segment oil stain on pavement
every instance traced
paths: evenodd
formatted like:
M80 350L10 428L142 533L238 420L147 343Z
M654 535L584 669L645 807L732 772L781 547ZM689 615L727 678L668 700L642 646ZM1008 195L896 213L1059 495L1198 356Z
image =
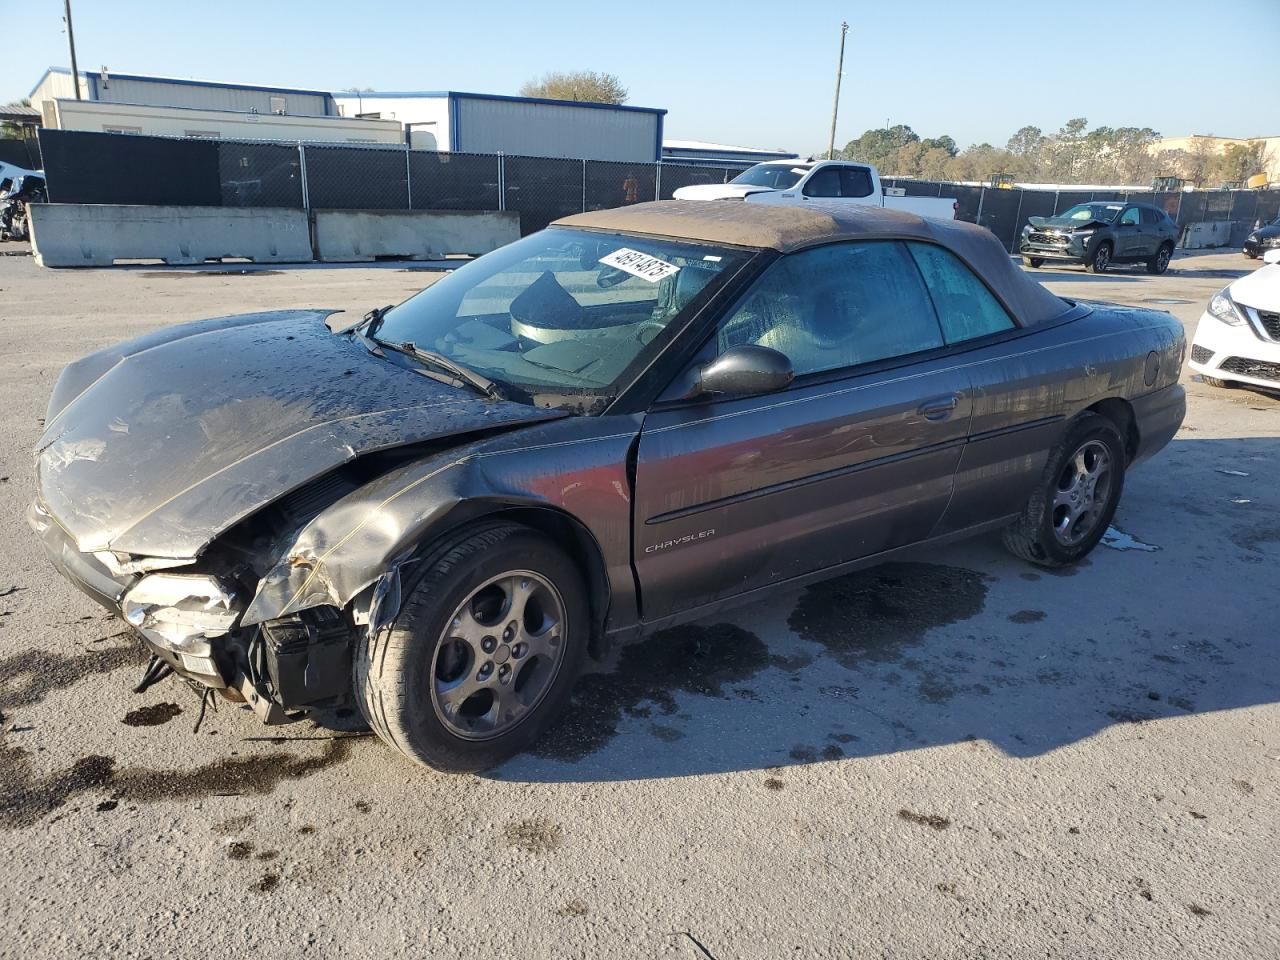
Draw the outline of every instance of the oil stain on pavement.
M100 674L131 666L142 666L149 658L139 643L131 643L86 650L72 654L66 654L43 650L27 650L0 660L0 705L7 707L29 706L40 702L52 691L65 688L92 674Z
M354 736L331 739L320 753L312 756L274 753L248 757L231 757L185 770L158 770L143 768L117 769L114 758L95 754L79 759L68 769L41 776L32 769L30 752L19 746L0 744L0 830L25 829L80 795L110 788L114 797L136 803L199 799L216 795L261 795L271 793L281 781L305 777L345 761L352 755Z
M862 660L883 663L900 661L904 648L920 643L928 630L974 617L983 610L988 589L982 575L972 570L936 564L903 562L887 564L808 587L788 620L791 629L801 637L824 646L838 662L853 670Z
M725 685L740 683L771 665L767 647L755 634L729 623L706 626L689 625L665 630L622 650L617 670L609 674L589 674L579 679L570 706L532 749L536 756L575 763L601 748L615 736L624 716L649 716L654 706L663 716L676 713L675 690L710 697L723 697ZM672 739L665 731L654 734L661 739Z

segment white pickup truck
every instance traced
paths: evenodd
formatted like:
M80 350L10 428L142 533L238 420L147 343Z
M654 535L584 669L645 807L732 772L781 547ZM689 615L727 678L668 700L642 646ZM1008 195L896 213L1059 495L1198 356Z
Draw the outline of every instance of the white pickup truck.
M675 191L674 198L684 200L739 200L760 203L801 204L811 199L832 200L897 209L936 219L954 219L959 205L955 198L906 196L901 189L882 190L878 171L871 165L840 161L768 161L751 167L727 183L686 186Z

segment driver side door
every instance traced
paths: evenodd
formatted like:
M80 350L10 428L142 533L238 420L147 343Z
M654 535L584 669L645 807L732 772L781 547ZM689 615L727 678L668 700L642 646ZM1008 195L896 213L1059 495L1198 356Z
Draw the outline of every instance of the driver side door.
M968 377L942 350L944 340L932 302L906 247L896 240L838 243L785 256L773 264L721 322L695 362L706 362L740 343L768 346L787 355L797 376L788 389L764 395L661 400L646 414L636 455L632 553L642 598L642 619L650 621L926 538L943 517L972 412Z
M1114 254L1116 258L1135 258L1145 255L1144 247L1145 243L1143 231L1141 224L1141 212L1138 207L1130 206L1125 208L1117 219L1116 234L1116 248Z

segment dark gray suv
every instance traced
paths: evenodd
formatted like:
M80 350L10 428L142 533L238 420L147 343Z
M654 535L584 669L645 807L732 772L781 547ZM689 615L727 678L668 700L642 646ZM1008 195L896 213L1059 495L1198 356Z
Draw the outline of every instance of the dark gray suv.
M1150 274L1162 274L1167 269L1181 229L1164 211L1150 205L1108 200L1077 204L1053 218L1031 217L1022 232L1019 249L1026 265L1038 269L1048 260L1083 264L1091 272L1104 273L1112 264L1145 263Z

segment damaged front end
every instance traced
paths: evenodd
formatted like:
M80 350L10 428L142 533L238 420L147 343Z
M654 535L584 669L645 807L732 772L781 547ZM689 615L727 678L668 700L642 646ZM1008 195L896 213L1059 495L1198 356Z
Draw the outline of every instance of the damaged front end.
M37 500L28 511L28 522L39 535L51 562L81 591L123 619L154 658L139 689L172 672L206 690L218 692L230 700L247 702L265 723L281 723L301 715L301 711L342 706L349 698L350 660L354 626L347 615L332 606L320 606L287 616L247 626L241 621L256 586L250 566L233 561L234 550L216 549L201 559L131 558L104 551L82 554L45 507ZM187 572L195 565L218 572Z

